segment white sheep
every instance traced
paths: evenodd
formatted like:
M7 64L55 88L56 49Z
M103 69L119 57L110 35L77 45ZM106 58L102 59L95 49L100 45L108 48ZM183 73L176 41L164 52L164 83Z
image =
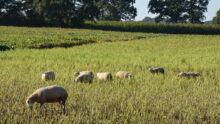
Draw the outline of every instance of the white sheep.
M83 74L89 74L93 76L94 78L94 75L92 71L83 71L79 72L75 72L74 75L76 77Z
M197 77L202 75L200 73L186 72L180 72L178 75L178 77Z
M75 82L82 82L80 83L84 82L87 82L92 83L93 79L93 75L89 74L82 74L78 75L75 79Z
M104 81L108 80L112 80L112 74L109 72L104 72L100 73L101 72L97 73L97 78L100 80L106 80Z
M156 67L158 68L150 68L147 70L153 74L160 73L164 74L165 70L164 72L164 68L160 67Z
M116 73L116 77L119 78L131 78L132 76L133 75L128 72L122 71L120 71Z
M59 86L53 85L54 86L49 86L41 88L38 89L34 92L26 99L26 104L30 107L31 111L33 108L33 104L36 102L40 104L40 111L44 103L53 103L57 102L60 103L60 104L63 108L64 114L65 112L65 105L68 95L68 94L65 88Z
M51 81L55 80L55 73L51 71L47 71L49 72L44 72L42 75L42 80L46 81L53 80Z

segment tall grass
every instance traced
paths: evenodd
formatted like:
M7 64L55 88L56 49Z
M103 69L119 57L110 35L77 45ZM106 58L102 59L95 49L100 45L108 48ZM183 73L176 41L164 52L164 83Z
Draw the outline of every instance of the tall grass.
M220 57L218 54L220 51L220 36L179 35L172 35L165 37L161 37L123 42L105 42L65 49L59 48L44 50L22 49L17 49L13 51L0 52L0 88L0 123L97 123L192 123L220 123L220 79L219 75L220 65L219 66ZM67 114L61 114L61 110L59 104L45 104L42 113L38 112L37 105L32 112L26 107L25 102L26 97L38 88L55 84L65 87L69 94L67 105ZM117 80L113 75L113 82L106 82L98 81L96 76L92 84L76 84L73 80L73 72L82 70L90 70L96 72L108 71L114 74L120 70L130 71L135 77L132 79ZM178 79L177 74L181 71L189 71L198 72L203 75L199 78L195 79ZM41 82L41 73L48 70L52 70L56 72L56 80L53 82ZM146 71L148 67L156 67L161 66L165 68L165 75L153 75ZM130 35L137 35L133 33Z
M97 22L91 21L86 21L85 24L85 28L94 29L110 30L115 31L137 32L158 33L179 34L211 34L215 35L216 34L220 34L220 26L218 25L213 25L195 24L170 24L160 23L156 24L154 23L136 22L127 22L109 21L95 21Z

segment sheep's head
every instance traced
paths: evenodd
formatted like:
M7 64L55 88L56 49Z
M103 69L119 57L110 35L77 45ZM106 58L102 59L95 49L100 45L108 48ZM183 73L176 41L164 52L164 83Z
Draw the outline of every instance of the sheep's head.
M178 77L180 77L184 76L185 73L181 72L178 74Z
M26 103L31 110L33 109L33 107L34 101L32 99L28 98L26 101Z
M154 72L153 68L149 68L148 71L150 72Z
M89 73L93 78L94 76L93 72L89 72Z
M81 73L79 72L75 72L74 75L75 77L79 75Z
M109 74L108 77L108 79L112 80L112 78L113 78L111 74Z
M132 74L128 74L128 78L132 78L134 76Z
M201 74L200 73L196 73L197 76L201 76Z
M159 68L159 72L164 73L164 69L163 68Z

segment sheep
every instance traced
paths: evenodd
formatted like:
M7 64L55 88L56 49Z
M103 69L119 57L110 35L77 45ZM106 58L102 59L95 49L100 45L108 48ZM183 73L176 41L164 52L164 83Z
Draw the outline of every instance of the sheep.
M97 73L97 76L99 80L106 80L104 81L108 80L112 80L112 74L109 72L104 72L100 73L101 72Z
M51 71L46 71L48 72L44 72L42 75L42 80L46 81L53 80L51 81L55 80L55 73Z
M89 71L82 71L80 72L75 72L74 75L76 77L83 74L89 74L93 76L94 78L94 76L93 72Z
M200 73L186 72L180 72L178 75L178 77L197 77L202 75Z
M59 86L53 85L51 86L43 87L38 89L34 92L26 99L26 103L32 111L33 107L33 104L36 102L40 104L39 109L40 107L40 111L44 103L53 103L57 102L60 103L60 104L63 109L64 114L65 112L65 105L68 95L68 94L65 88Z
M119 78L129 78L133 77L132 74L131 74L128 72L122 71L120 71L116 73L116 77Z
M155 73L159 74L158 73L164 74L165 73L164 68L160 67L156 68L150 68L147 70L153 74L157 74Z
M92 83L93 79L93 75L89 74L82 74L78 75L75 79L75 82L82 82L80 83L84 82L87 82Z

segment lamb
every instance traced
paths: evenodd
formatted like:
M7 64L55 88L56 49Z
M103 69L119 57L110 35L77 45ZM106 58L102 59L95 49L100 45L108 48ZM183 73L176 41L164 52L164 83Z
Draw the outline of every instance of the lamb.
M93 76L94 78L94 76L93 72L89 71L82 71L80 72L75 72L74 75L76 77L83 74L89 74Z
M97 76L99 80L104 80L104 81L108 80L112 80L112 74L109 72L104 72L100 73L97 73Z
M26 103L32 111L33 107L33 104L36 102L40 104L40 111L44 103L53 103L57 102L60 103L60 104L63 109L64 114L65 112L65 105L68 95L67 90L62 87L54 85L50 86L44 87L38 89L34 92L26 99Z
M49 72L44 72L42 75L42 80L46 81L53 80L51 81L55 80L55 73L51 71L47 71Z
M200 73L186 72L180 72L178 75L178 77L197 77L201 75Z
M84 82L87 82L92 83L93 79L93 75L89 74L82 74L78 75L75 79L75 82L82 82L80 83Z
M158 68L150 68L147 70L153 74L158 74L159 73L164 74L165 70L164 72L164 68L160 67L156 67Z
M131 74L128 72L122 71L120 71L116 73L116 77L119 78L129 78L133 77L132 74Z

